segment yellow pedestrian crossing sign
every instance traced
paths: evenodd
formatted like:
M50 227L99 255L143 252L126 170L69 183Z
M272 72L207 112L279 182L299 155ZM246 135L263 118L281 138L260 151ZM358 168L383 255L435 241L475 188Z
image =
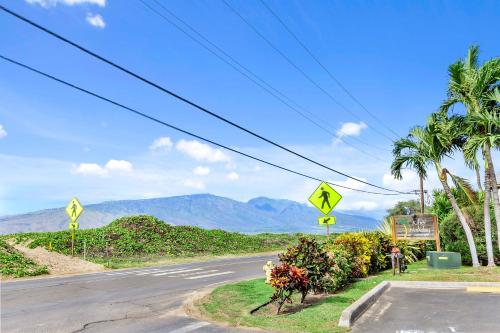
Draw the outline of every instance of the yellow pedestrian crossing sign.
M83 211L83 207L76 197L73 197L66 207L66 212L67 214L70 218L72 222L75 222Z
M328 184L326 182L322 182L309 198L309 202L310 202L325 215L328 215L343 197L337 192Z
M318 218L318 224L321 225L331 225L336 224L336 217L334 216L323 216Z

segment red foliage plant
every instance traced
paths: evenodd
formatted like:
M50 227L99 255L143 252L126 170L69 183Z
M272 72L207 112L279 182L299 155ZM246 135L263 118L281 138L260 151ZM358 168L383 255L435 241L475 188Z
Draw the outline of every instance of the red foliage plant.
M285 302L292 303L291 295L295 292L300 292L304 297L308 290L308 279L306 270L287 264L283 264L272 268L270 284L275 290L271 300L278 303L278 308L277 313L279 314L283 305Z

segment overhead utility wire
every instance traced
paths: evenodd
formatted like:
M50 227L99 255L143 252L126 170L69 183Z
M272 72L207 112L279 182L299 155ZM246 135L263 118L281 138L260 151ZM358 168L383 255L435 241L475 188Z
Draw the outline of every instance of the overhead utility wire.
M366 108L364 104L350 92L316 56L312 52L298 37L285 23L277 13L271 9L269 5L263 0L259 0L263 6L267 9L284 28L310 56L329 76L349 97L353 100L369 115L376 121L383 126L398 138L401 136L393 130L393 129L383 122L375 115Z
M128 111L137 115L185 134L214 145L235 153L257 161L274 167L286 171L312 180L323 181L323 180L279 165L262 159L216 142L170 124L166 122L142 112L122 104L118 102L86 89L79 86L27 65L0 54L0 58L12 64L16 65L39 75L57 82L66 86L74 89ZM353 188L331 182L326 182L334 186L364 193L382 195L400 195L396 193L386 193L367 191ZM414 194L412 193L401 193L404 194Z
M166 12L182 23L201 38L236 64L232 63L213 50L176 23L143 0L139 0L146 8L173 26L199 45L258 86L296 113L330 135L337 138L345 144L357 150L366 155L383 162L385 162L377 156L367 152L359 148L339 137L329 129L324 126L317 121L311 118L316 116L314 114L306 110L267 82L227 53L196 30L186 22L180 18L158 1L154 0L154 2ZM308 113L310 116L305 114L283 99L286 99Z
M28 19L23 16L12 11L1 5L0 4L0 9L9 14L35 27L68 44L73 46L90 55L106 63L155 88L191 106L241 130L268 143L314 164L338 174L364 184L387 191L403 194L407 194L404 192L387 188L364 181L340 171L327 166L281 145L254 132L195 103L133 72L113 62L58 34Z
M303 76L311 83L320 90L337 105L344 110L360 121L363 121L359 116L348 108L338 100L331 94L321 86L313 79L302 69L296 64L283 52L277 47L266 37L253 25L249 21L243 17L239 11L231 5L226 0L222 0L225 5L260 37L262 39L273 49L282 57ZM392 143L394 140L385 134L374 127L371 127L372 130L389 140Z

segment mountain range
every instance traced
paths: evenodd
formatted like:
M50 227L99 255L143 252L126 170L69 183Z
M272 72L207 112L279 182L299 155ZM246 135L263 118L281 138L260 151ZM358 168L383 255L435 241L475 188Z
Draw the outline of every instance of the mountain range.
M247 202L242 202L223 197L207 194L190 195L149 199L113 201L85 205L85 209L78 221L81 228L93 228L105 225L117 218L125 216L143 214L152 215L168 223L175 225L188 225L197 226L208 229L221 229L229 231L248 233L266 232L285 233L297 232L314 233L324 233L324 227L317 224L317 219L321 214L314 208L294 201L261 197L252 199ZM55 208L17 215L0 217L0 234L6 234L24 232L57 231L66 229L69 221L64 208ZM337 219L337 224L331 227L332 232L339 232L375 229L379 223L376 219L365 216L347 214L333 211Z

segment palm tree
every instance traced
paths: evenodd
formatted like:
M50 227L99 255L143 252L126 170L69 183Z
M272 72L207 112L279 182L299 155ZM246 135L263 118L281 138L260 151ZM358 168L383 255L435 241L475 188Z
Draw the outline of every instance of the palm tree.
M394 160L391 166L391 172L395 178L399 179L403 178L401 172L403 168L410 168L415 170L420 177L427 178L427 166L434 165L444 190L450 203L464 230L470 250L472 261L474 267L480 267L477 252L472 233L469 225L454 196L448 183L448 177L451 177L457 188L463 190L471 200L477 200L468 183L463 179L454 175L441 165L442 159L452 153L456 146L453 141L456 136L455 129L456 125L449 121L443 121L443 114L433 114L429 119L425 127L418 126L413 128L407 137L397 140L394 144L393 154Z
M500 95L499 91L500 81L500 58L496 58L485 62L481 67L478 62L479 47L474 45L469 48L468 53L466 58L460 60L449 66L448 98L442 105L441 109L446 112L454 105L459 103L464 105L468 115L478 115L490 112L497 113L500 102ZM491 148L496 145L486 144L477 148L482 150L485 167L485 191L489 191L493 197L493 201L497 230L500 230L500 201L497 189L497 180L494 165L491 156ZM485 129L480 127L475 129L484 135L488 133ZM499 231L498 246L500 250L500 233Z
M491 155L486 154L486 150L491 147L500 146L500 113L496 112L484 112L470 115L465 118L469 129L468 139L463 147L465 160L475 158L476 151L482 147L485 158L485 179L484 206L485 228L485 233L488 257L488 266L495 266L493 256L491 236L491 229L490 208L491 194L498 196L498 190L491 186L491 170L492 166ZM500 231L497 227L497 239L500 240ZM498 226L500 222L496 216ZM496 201L494 196L493 201Z

